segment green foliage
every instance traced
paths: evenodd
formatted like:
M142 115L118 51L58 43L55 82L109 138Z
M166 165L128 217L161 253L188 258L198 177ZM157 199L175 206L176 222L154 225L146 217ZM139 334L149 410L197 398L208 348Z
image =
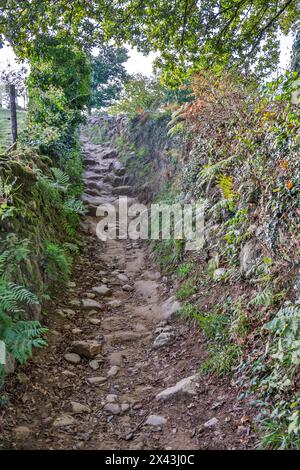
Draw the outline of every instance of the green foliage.
M200 371L204 373L210 373L215 374L219 376L223 376L231 372L241 354L241 349L239 345L233 344L228 344L221 346L213 344L208 346L208 350L210 355L208 359L200 366Z
M99 0L93 4L88 0L84 0L71 4L61 0L53 2L30 2L24 10L23 0L11 0L8 8L5 2L0 8L0 15L5 20L0 23L0 38L8 40L21 55L26 56L32 47L33 38L39 38L42 32L53 35L59 32L68 42L71 31L76 37L78 43L88 48L111 39L119 43L127 42L148 53L150 49L160 52L158 65L164 68L166 77L170 80L184 75L188 65L193 70L209 67L213 64L224 64L228 67L249 71L252 64L256 64L258 69L264 68L265 73L272 69L279 59L279 42L277 38L280 33L287 34L299 27L299 7L297 1L266 2L262 0L249 0L222 5L206 0L199 3L190 3L183 0L172 2L165 0L155 1L146 0L142 2L135 0L128 2L112 2L108 0Z
M93 108L100 109L109 106L113 101L117 99L122 89L123 82L128 78L126 70L123 64L127 61L128 57L127 51L124 47L118 48L110 46L103 46L99 51L97 57L92 57L91 62L92 71L91 76L91 96L88 104L89 108Z
M211 339L215 339L217 341L223 341L226 331L225 327L229 322L229 318L225 315L216 310L208 314L204 314L198 313L200 314L195 315L195 320L196 319L200 327L204 332L207 337Z
M70 38L67 42L63 38L42 36L35 44L30 54L31 67L28 81L29 103L29 123L28 128L23 134L23 143L38 147L45 153L49 154L59 160L62 153L67 154L72 151L76 143L75 134L78 126L82 121L82 111L89 101L90 77L90 66L86 55Z
M117 103L110 108L113 113L125 113L130 116L134 116L142 112L148 112L156 110L164 100L164 91L162 86L156 78L152 78L137 74L125 83L124 88Z
M3 340L6 346L8 352L10 352L20 364L24 364L28 358L32 357L33 348L41 348L47 344L41 336L47 332L47 328L43 328L38 321L20 321L14 322L8 317L2 315L0 318L0 336Z
M295 37L293 44L292 52L291 69L296 72L297 72L298 76L300 73L300 31L298 31Z
M196 318L196 317L199 313L198 307L190 303L186 303L183 307L182 306L178 312L178 315L183 318L187 320L192 320Z
M12 217L16 209L13 205L13 195L17 189L16 184L16 178L10 183L7 177L4 181L0 174L0 221L2 221L8 217Z
M176 292L176 297L181 300L183 300L189 297L195 293L196 293L197 289L196 282L196 277L192 277L182 283L180 287Z
M263 433L258 446L263 449L282 450L300 450L300 419L299 412L300 400L298 395L292 402L283 400L278 403L274 408L273 406L271 413L261 422L261 428Z
M44 252L45 256L45 270L48 280L51 286L59 287L56 285L59 283L65 283L68 279L70 275L72 260L71 256L69 255L63 247L49 241L45 241L45 248Z
M39 303L37 297L27 289L8 280L8 277L14 272L16 260L19 262L25 259L28 253L27 242L17 244L12 234L8 239L7 243L7 247L0 256L0 338L5 344L7 353L12 354L22 365L28 357L31 357L33 348L37 347L41 347L46 344L41 336L48 330L40 326L38 321L30 321L21 319L25 313L26 306ZM0 379L3 380L4 368L0 364Z
M195 263L193 261L190 261L180 264L176 270L177 275L181 278L185 278L186 277L193 271L195 267Z
M5 152L5 150L9 148L12 144L11 137L11 131L10 110L1 108L0 109L0 130L1 128L0 137L0 154ZM26 125L27 117L27 111L17 111L17 120L19 133L23 131Z

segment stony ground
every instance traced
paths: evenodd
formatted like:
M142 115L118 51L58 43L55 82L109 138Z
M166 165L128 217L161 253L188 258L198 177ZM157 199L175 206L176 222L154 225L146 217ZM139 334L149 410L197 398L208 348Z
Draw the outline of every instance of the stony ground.
M200 364L206 356L207 345L198 328L181 320L176 314L179 306L172 292L170 281L159 273L152 262L146 245L138 241L126 240L100 241L95 234L97 205L104 203L116 204L117 195L128 195L130 204L135 202L124 168L118 161L116 151L107 147L92 145L84 139L86 160L84 201L89 212L82 226L83 249L74 269L73 278L67 288L62 287L48 314L48 347L37 353L32 361L7 383L8 405L0 409L0 448L33 449L241 449L254 447L254 439L250 417L237 399L237 392L230 381L201 376L197 372Z

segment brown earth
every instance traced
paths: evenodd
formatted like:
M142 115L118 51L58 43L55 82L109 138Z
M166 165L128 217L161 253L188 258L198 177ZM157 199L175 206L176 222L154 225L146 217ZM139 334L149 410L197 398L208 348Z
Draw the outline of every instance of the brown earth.
M9 404L0 411L0 448L7 449L163 449L167 450L220 449L240 449L253 448L255 441L250 411L236 399L238 392L230 378L222 379L197 374L200 365L207 355L207 343L197 325L183 321L177 316L178 304L172 293L172 283L160 274L152 261L146 244L139 241L125 240L100 241L95 235L97 205L105 202L115 204L117 195L130 194L130 202L134 202L125 172L112 149L90 144L84 138L86 162L84 201L89 212L82 226L83 249L73 271L73 277L67 288L61 287L48 313L47 322L49 328L48 347L36 353L33 359L6 383L6 392L10 400ZM195 373L194 386L184 389L165 400L155 399L158 393ZM162 331L166 344L155 349L154 342ZM80 354L71 358L80 362L76 364L67 361L65 355L76 351ZM73 341L88 341L83 345L73 345ZM147 419L151 420L159 424L147 424Z

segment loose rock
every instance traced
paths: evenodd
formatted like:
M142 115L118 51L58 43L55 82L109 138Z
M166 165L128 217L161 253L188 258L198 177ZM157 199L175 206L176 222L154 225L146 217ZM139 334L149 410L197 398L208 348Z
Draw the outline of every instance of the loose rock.
M93 359L96 355L100 353L102 348L100 343L94 340L89 340L85 341L74 341L71 346L73 352L76 353L81 356L85 357L89 359Z
M76 421L72 416L68 415L63 415L61 416L56 418L53 423L53 427L57 427L56 428L60 427L64 427L73 425L77 422Z
M100 385L104 384L107 380L107 378L106 377L98 376L97 377L93 377L87 378L88 383L90 383L92 385Z
M97 286L92 288L92 291L96 293L97 295L102 296L107 296L112 294L112 292L110 288L108 288L108 286L104 284Z
M104 409L107 413L115 415L120 413L120 408L119 404L113 403L107 403L104 407Z
M68 353L64 355L64 359L68 362L74 364L79 364L81 360L80 356L78 354L72 353Z
M85 310L95 309L99 310L103 308L102 307L100 304L100 303L93 299L89 299L87 298L82 300L82 308Z
M26 426L18 426L13 429L13 430L16 440L21 441L21 440L25 440L29 438L32 432L30 428Z
M160 426L166 423L168 421L163 416L157 415L149 415L145 423L147 425L156 426Z
M119 367L114 365L115 366L112 366L109 370L107 374L108 377L112 377L116 375L117 375L118 371L119 371Z
M195 395L197 390L197 380L199 379L199 375L195 375L185 378L178 382L172 387L167 388L156 395L156 400L160 400L165 401L174 397L178 397L186 395L188 396Z
M91 410L90 409L87 405L84 405L80 403L76 402L71 402L72 412L72 413L77 414L90 413Z

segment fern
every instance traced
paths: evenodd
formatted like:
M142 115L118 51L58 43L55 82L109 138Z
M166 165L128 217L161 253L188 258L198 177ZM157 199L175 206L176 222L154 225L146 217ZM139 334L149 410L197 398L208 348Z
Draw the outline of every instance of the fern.
M4 335L4 341L6 345L7 350L22 364L30 357L32 356L32 352L33 348L41 348L47 344L45 340L40 337L47 332L47 328L43 328L38 321L19 321L13 324L9 327Z
M29 292L26 288L7 281L3 276L0 280L0 310L17 313L22 313L23 309L20 307L20 303L23 304L39 304L37 297L33 293Z
M217 184L222 193L223 197L227 200L231 200L236 195L233 191L233 182L232 177L228 175L221 174L216 177Z
M86 210L82 202L82 201L74 199L75 198L71 198L67 200L66 200L63 206L66 213L74 213L80 215L84 215L86 212Z
M32 354L33 348L37 347L38 348L45 346L46 342L41 336L47 332L47 328L43 328L38 321L14 321L11 317L4 313L0 313L0 339L5 342L6 350L12 354L22 365Z
M49 241L46 241L45 244L46 272L49 279L52 284L58 281L65 282L69 278L71 267L72 262L72 258L65 252L64 248Z
M52 168L51 170L55 179L55 183L53 183L53 186L59 190L63 192L67 192L68 189L70 184L70 180L69 176L60 169L58 168Z
M203 179L209 179L214 176L220 173L222 169L223 169L229 165L232 161L234 157L234 155L223 160L221 160L214 164L208 164L204 165L202 170L200 173L200 177Z
M258 293L257 294L249 303L253 305L261 305L267 307L271 306L272 305L274 301L274 297L273 293L270 288L265 288L264 290Z
M38 298L24 287L10 282L3 275L0 279L0 340L4 342L8 353L11 353L22 365L32 354L33 347L41 347L47 344L41 336L48 330L46 328L42 328L39 322L35 321L26 321L18 319L24 311L23 306L38 303ZM3 377L3 367L1 371L1 381Z

